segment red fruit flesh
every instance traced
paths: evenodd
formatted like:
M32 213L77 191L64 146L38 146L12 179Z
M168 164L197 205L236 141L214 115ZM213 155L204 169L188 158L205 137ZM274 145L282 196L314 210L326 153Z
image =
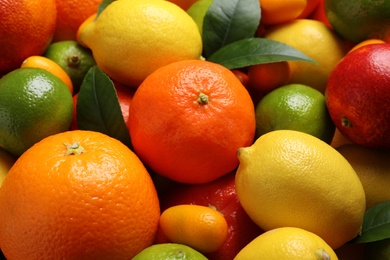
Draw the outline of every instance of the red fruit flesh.
M390 149L390 53L390 44L372 44L363 47L346 55L339 63L330 76L328 82L325 95L328 108L332 119L340 132L354 143L368 147L382 149Z

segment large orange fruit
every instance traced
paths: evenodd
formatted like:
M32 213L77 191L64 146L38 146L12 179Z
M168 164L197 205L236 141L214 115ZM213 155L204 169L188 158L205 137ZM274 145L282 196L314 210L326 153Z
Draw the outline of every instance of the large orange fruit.
M18 159L9 172L0 191L0 241L1 249L7 259L130 259L142 250L152 244L157 231L160 211L158 199L154 185L146 169L136 155L119 141L98 132L76 130L53 135L44 139L28 150Z
M238 166L236 152L239 147L250 145L253 141L256 126L255 122L254 105L248 92L235 75L228 69L222 66L211 62L199 60L187 60L172 63L156 70L145 79L135 93L130 108L129 126L132 143L136 152L144 162L155 172L173 180L186 183L205 183L216 179L230 172Z
M331 74L329 78L326 90L326 101L330 115L336 126L343 135L354 143L373 148L390 148L390 71L390 44L369 44L349 53L343 58Z
M0 75L20 67L21 63L28 57L34 55L42 55L52 39L55 27L56 19L56 9L55 0L5 0L0 2L0 63Z
M98 7L102 2L102 0L86 0L82 1L74 0L55 0L57 8L57 15L56 26L53 41L76 40L76 35L79 27L85 20L98 11Z

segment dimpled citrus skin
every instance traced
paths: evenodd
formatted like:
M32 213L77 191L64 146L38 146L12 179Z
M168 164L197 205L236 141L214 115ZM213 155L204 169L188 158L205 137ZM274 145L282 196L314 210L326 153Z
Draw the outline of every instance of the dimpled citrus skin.
M239 253L233 260L250 260L254 259L275 260L287 259L292 260L338 260L337 256L330 246L321 238L313 233L300 228L288 227L282 227L264 233L257 237L244 248Z
M300 227L319 235L333 248L339 247L356 236L360 232L365 208L365 195L362 184L354 170L345 158L329 145L313 136L302 132L287 130L276 130L260 137L252 146L238 149L238 156L240 163L236 175L236 187L238 196L243 207L256 224L265 230L286 226Z
M137 87L151 72L160 67L176 61L190 59L199 59L202 51L202 40L197 26L193 19L182 9L174 4L167 1L155 0L123 0L115 1L105 8L96 21L85 26L81 32L80 37L80 42L92 49L96 62L102 70L115 80L126 85Z
M156 190L148 172L135 154L118 140L97 132L76 130L49 136L29 149L18 159L9 172L0 191L0 246L7 259L121 259L130 259L153 242L157 230L160 213Z

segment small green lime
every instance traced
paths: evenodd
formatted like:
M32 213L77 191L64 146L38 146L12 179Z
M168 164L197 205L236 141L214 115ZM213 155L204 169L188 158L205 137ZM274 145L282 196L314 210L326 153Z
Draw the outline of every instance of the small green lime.
M39 68L22 68L11 71L0 79L0 147L15 156L19 156L34 144L47 136L68 130L72 119L73 107L73 102L71 93L65 83L51 73Z
M260 100L256 107L256 133L257 137L274 130L294 130L304 132L312 135L328 143L332 140L335 130L334 124L330 117L325 101L325 96L317 90L308 86L300 84L289 84L278 88L270 92Z
M372 38L384 40L390 36L390 1L364 0L343 1L337 0L325 0L324 3L325 12L330 23L335 31L343 38L356 44L364 40Z
M203 28L203 23L204 17L207 11L211 4L212 4L213 0L198 0L187 9L187 13L191 16L196 23L199 29L201 34L202 34Z
M77 93L88 70L96 64L91 50L82 46L75 41L59 41L53 43L49 45L44 54L44 56L54 61L62 67L67 73L71 79L74 87L74 92Z
M390 260L390 239L386 239L382 240L368 243L366 243L365 248L365 255L364 259L371 260Z
M199 252L192 248L188 246L180 244L172 243L166 243L162 244L156 244L146 248L134 257L132 260L207 260L207 258Z

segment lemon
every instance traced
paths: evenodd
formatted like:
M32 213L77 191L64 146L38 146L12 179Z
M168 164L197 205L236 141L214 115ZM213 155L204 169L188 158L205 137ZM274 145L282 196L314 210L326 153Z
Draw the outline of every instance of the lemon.
M302 84L291 84L279 87L265 95L256 106L256 131L257 137L271 131L285 129L301 131L312 135L328 143L331 142L335 132L335 127L327 109L324 94L313 88Z
M332 248L319 236L313 233L300 228L288 227L280 227L263 233L246 245L237 255L233 260L251 260L255 259L274 260L281 260L285 259L292 260L336 260L338 259Z
M336 148L342 156L343 155L352 166L360 179L366 194L366 208L369 208L377 204L390 200L390 195L389 191L390 183L390 150L383 150L368 148L355 144L346 144Z
M239 199L244 209L254 222L264 230L287 226L303 228L320 236L333 248L337 248L358 235L362 227L363 216L365 211L365 195L363 187L355 171L345 158L331 146L317 138L306 133L292 130L275 130L259 137L252 146L239 148L237 153L240 163L236 173L236 188Z
M84 26L80 34L80 41L82 45L90 48L97 64L105 73L113 79L125 85L136 87L152 72L158 68L176 61L194 59L200 59L202 50L202 39L196 23L185 11L178 6L170 2L161 0L122 0L111 2L100 14L95 21Z
M324 93L326 86L327 80L331 72L337 64L344 56L348 51L344 42L338 35L323 23L319 21L308 19L297 19L289 22L277 25L268 29L264 37L273 40L287 44L301 51L314 60L316 63L293 61L289 62L291 75L288 83L298 83L310 86Z
M73 107L73 103L72 96L66 84L51 73L39 68L21 68L10 72L0 79L0 147L15 156L19 156L37 142L50 135L62 132L68 130L72 119Z
M192 248L188 246L182 244L172 243L166 243L162 244L157 244L150 246L146 248L134 257L133 256L132 260L207 260L207 258L199 252Z
M16 160L16 158L7 152L0 148L0 186L1 186L3 181L7 174L10 169L15 162Z

